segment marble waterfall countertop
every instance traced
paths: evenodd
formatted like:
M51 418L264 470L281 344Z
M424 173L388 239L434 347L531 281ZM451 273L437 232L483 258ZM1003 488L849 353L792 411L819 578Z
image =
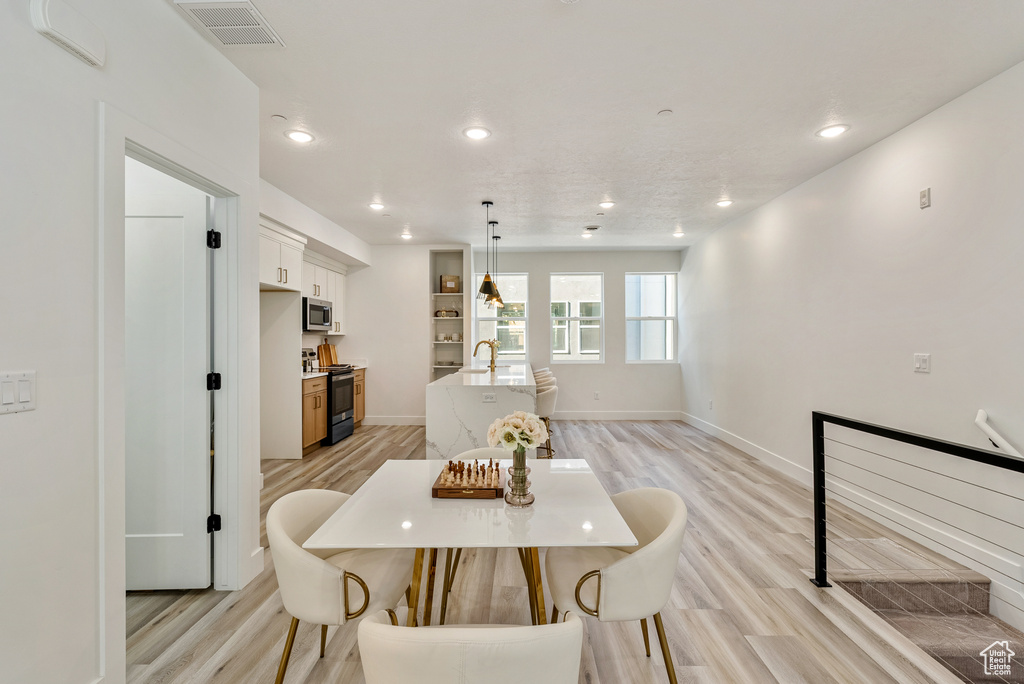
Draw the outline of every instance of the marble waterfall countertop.
M495 374L490 372L488 363L478 363L442 377L426 386L426 439L428 459L450 459L467 450L487 446L486 433L493 421L517 410L536 412L536 386L531 366L524 362L504 362L498 364Z
M528 363L511 363L497 364L495 373L489 372L489 363L476 362L470 366L461 367L458 372L449 374L431 383L428 387L432 385L481 386L487 387L506 386L535 386L532 369Z

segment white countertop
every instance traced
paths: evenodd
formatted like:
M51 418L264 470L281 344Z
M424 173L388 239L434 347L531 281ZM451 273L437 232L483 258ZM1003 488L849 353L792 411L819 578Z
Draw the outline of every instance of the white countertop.
M470 366L464 366L457 372L446 375L432 382L429 386L462 386L469 387L473 386L484 387L511 386L535 386L532 369L528 363L503 361L499 360L494 374L489 371L489 362L482 362L476 361ZM485 370L487 372L467 372L467 369Z
M311 372L302 372L302 378L303 380L316 378L321 377L328 375L328 371L315 370ZM366 365L360 364L352 364L352 369L355 370L366 370Z
M545 547L566 546L633 546L638 542L586 461L582 459L529 460L531 488L537 499L533 505L522 509L511 508L501 499L436 499L431 497L431 486L444 466L444 462L388 460L303 544L304 548L332 549L345 548ZM503 467L511 466L511 460L501 461Z

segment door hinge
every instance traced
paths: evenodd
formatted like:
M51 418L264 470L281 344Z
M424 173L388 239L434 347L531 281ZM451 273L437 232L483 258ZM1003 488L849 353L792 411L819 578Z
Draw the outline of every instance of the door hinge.
M207 237L207 247L213 249L219 249L221 246L221 233L217 231L213 230L209 230L206 235Z
M220 390L221 388L221 373L208 373L207 378L207 391Z
M221 531L222 527L221 516L218 514L211 514L207 520L207 532L210 533L217 531Z

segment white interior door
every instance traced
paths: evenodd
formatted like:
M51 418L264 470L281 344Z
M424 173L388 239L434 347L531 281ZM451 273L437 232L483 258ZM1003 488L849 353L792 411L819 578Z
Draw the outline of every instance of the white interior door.
M129 158L129 175L152 183L126 181L125 262L126 347L125 351L126 447L126 564L128 589L172 589L209 587L211 581L211 543L206 524L211 510L210 397L205 378L210 365L210 331L208 251L205 242L208 196L201 192Z

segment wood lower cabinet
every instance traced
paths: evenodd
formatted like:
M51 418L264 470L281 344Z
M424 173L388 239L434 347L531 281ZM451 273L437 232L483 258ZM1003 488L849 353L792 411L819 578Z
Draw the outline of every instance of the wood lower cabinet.
M354 408L354 426L358 427L365 416L365 369L356 369L354 372L353 398Z
M304 450L315 445L327 435L327 376L303 380L302 417L302 446Z

